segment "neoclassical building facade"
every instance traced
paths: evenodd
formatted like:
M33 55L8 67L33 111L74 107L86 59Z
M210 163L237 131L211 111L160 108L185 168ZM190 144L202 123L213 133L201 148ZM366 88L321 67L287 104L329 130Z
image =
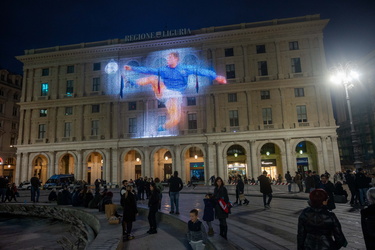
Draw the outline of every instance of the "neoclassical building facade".
M273 179L288 172L309 170L334 172L341 169L337 143L336 125L333 116L329 87L326 81L326 64L323 43L323 30L329 20L321 20L319 15L300 17L193 30L185 29L126 36L120 39L28 50L17 58L24 63L23 89L20 104L21 117L17 147L16 181L20 182L36 175L44 182L53 174L73 173L78 180L85 180L92 184L97 177L117 185L124 179L133 179L143 176L166 179L176 170L185 182L195 177L206 184L212 175L219 176L226 180L232 175L241 174L255 178L265 169ZM140 78L153 75L160 90L160 82L167 81L158 67L165 64L166 54L171 52L179 52L179 63L183 64L186 70L195 69L186 80L189 85L178 98L178 124L170 128L163 125L171 118L170 107L165 98L157 98L158 89L140 85ZM227 84L218 84L217 75L226 77ZM123 69L126 64L132 67L132 71ZM148 67L148 72L138 66Z

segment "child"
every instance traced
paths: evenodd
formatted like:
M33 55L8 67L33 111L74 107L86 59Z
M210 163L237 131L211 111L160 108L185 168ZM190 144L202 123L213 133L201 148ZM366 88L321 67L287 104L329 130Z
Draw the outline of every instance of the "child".
M204 208L203 220L207 223L209 229L208 231L208 235L213 237L214 233L212 226L212 223L211 223L214 219L214 212L215 204L213 199L211 198L213 197L211 193L207 193L204 199L203 199L205 207Z
M203 224L198 218L198 209L194 209L190 211L190 219L188 223L188 228L189 230L187 236L189 243L191 246L193 250L200 250L205 248L205 244L207 240L207 236L204 225Z

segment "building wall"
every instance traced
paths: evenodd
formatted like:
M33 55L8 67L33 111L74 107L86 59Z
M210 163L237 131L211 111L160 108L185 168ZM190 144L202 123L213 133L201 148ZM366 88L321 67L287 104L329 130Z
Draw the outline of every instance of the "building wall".
M14 147L17 143L19 123L19 116L20 112L18 104L21 97L21 91L22 77L19 75L15 75L4 69L0 69L0 176L3 176L9 179L9 181L13 182L16 168L16 148Z
M74 159L74 172L77 179L88 179L88 172L93 171L89 161L90 154L95 152L101 154L101 160L95 165L102 165L102 178L112 183L120 183L122 179L135 178L133 168L141 163L142 176L162 177L167 163L172 165L172 170L178 170L185 182L190 179L189 162L199 161L204 163L206 181L213 175L228 178L227 163L227 151L231 145L240 145L246 152L246 175L253 177L259 176L262 156L260 152L263 145L273 142L279 149L277 168L283 176L287 170L296 171L296 144L306 140L314 145L318 161L310 167L320 172L327 170L332 172L340 169L337 145L336 125L333 116L328 86L325 81L325 62L322 31L329 20L320 20L319 15L246 24L207 28L195 31L189 36L126 43L120 39L32 50L17 58L24 63L24 85L21 102L21 122L18 141L17 180L22 181L33 176L33 159L39 155L45 155L44 161L48 169L43 181L54 173L58 173L60 158L69 152ZM181 120L177 127L168 132L160 132L150 123L166 112L165 108L158 108L158 101L152 91L137 92L125 87L123 99L120 95L119 75L106 75L104 68L110 60L116 61L120 67L134 61L142 65L147 61L149 53L169 49L187 48L193 48L192 55L205 59L218 75L226 76L226 65L235 64L235 78L229 80L227 85L202 85L198 92L183 96ZM204 155L194 160L186 156L186 151L191 147L199 147ZM297 121L297 105L305 105L307 110L307 121ZM272 108L272 124L263 124L262 108ZM188 113L197 113L197 129L188 129ZM291 58L300 58L302 72L292 73ZM232 109L238 111L238 126L230 126L229 113ZM258 73L258 61L267 61L268 74L263 76ZM137 118L137 131L131 134L129 130L129 118ZM72 122L71 136L63 136L66 122ZM69 79L74 81L74 93L67 93L66 84ZM92 120L99 120L98 134L92 135ZM139 162L126 154L133 149L141 156ZM196 97L196 106L187 106L187 97ZM93 89L93 78L100 78L100 90ZM48 83L48 93L43 97L41 90L42 83ZM43 123L46 129L42 139L37 131ZM257 45L265 45L266 53L257 53ZM269 91L270 99L261 99L261 91ZM296 98L295 88L303 89L304 95ZM137 110L128 110L129 102L136 102ZM171 151L172 159L164 160L163 153ZM233 48L233 56L224 56L227 48ZM229 94L237 94L237 101L229 102ZM290 50L290 42L298 42L298 48ZM100 112L93 112L93 105L100 105ZM102 69L94 70L94 63L100 63ZM40 117L41 110L47 110L47 115ZM72 114L67 114L67 107L72 107ZM67 71L74 66L74 73Z

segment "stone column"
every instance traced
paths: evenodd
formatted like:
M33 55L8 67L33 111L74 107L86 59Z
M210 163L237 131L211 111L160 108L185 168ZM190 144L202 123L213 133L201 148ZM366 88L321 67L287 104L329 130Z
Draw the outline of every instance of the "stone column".
M145 159L143 160L142 161L142 171L141 175L144 176L149 176L153 175L154 177L154 173L151 173L151 168L154 169L153 158L152 156L151 158L150 156L151 150L149 147L144 147L144 151L143 149ZM150 159L150 158L153 160L151 162Z
M224 181L225 179L224 160L223 151L223 147L222 142L218 142L217 144L216 142L216 152L217 158L218 176L220 176Z
M206 146L207 155L206 159L207 158L205 162L208 165L205 165L205 171L207 171L207 178L209 178L213 175L218 176L217 166L216 161L216 155L215 146L213 143L209 142L208 142Z
M260 156L258 152L257 153L256 142L255 140L251 140L250 142L251 148L251 155L253 171L253 176L256 181L257 178L260 174L261 165Z
M29 181L31 177L31 171L32 171L29 167L29 154L27 153L22 153L21 170L21 181Z
M243 56L243 63L244 69L243 67L244 73L244 81L246 81L246 82L251 80L249 76L249 67L248 56L247 45L242 45L241 48L242 46Z
M57 163L56 165L56 158L55 160L56 154L54 151L51 151L48 153L50 157L50 161L48 165L47 174L47 178L48 178L53 175L55 174L59 174L58 167L59 167Z
M327 140L326 136L323 136L321 137L322 145L323 162L324 170L329 170L329 165L327 149ZM329 174L333 174L335 173L331 173Z
M337 171L341 171L341 167L340 160L339 150L337 140L337 136L332 136L332 148L333 154L332 154L334 166L334 171L337 172Z
M182 162L183 160L181 156L181 146L179 145L174 145L175 151L175 159L173 159L174 168L177 172L178 171L180 178L181 176L182 181L185 181L186 183L186 175L185 171L181 170L183 169L182 166L184 166L183 162ZM172 173L173 175L173 170Z
M112 183L111 174L111 149L109 148L104 150L105 154L105 158L104 175L104 179L107 180L107 183L110 182Z
M111 179L114 184L119 184L117 185L121 186L121 182L122 180L119 169L120 163L119 161L118 150L117 148L112 148L112 174Z
M15 181L16 185L19 185L22 181L21 176L22 164L21 166L22 162L22 157L21 153L17 153L16 169L15 176Z
M289 138L284 138L285 150L286 162L286 166L284 167L283 165L283 170L285 175L286 171L290 171L290 173L292 173L294 169L294 168L293 164L292 166L293 160L291 145L291 139Z
M85 179L83 177L83 152L84 151L80 150L75 151L77 152L77 161L75 168L75 175L77 180L81 180Z
M275 44L276 57L277 63L277 72L278 70L277 78L280 79L284 79L284 74L282 69L282 65L280 51L279 45L280 41L276 41Z
M218 94L215 94L213 95L214 99L214 105L215 119L215 123L214 121L215 127L215 132L220 132L221 130L220 125L222 124L218 121L220 121L220 105L219 98Z
M254 175L254 168L252 160L252 148L251 141L248 141L248 149L246 153L247 169L247 177L253 177Z

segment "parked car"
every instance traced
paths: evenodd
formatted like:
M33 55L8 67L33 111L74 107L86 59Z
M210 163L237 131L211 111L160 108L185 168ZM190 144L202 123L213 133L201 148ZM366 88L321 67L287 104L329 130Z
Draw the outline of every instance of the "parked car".
M60 188L64 185L68 185L69 186L73 184L75 182L74 175L66 174L63 174L59 175L54 175L50 177L44 185L43 188L46 189Z
M18 188L18 189L23 190L30 190L31 188L31 183L27 181L25 181L21 183L20 184Z

